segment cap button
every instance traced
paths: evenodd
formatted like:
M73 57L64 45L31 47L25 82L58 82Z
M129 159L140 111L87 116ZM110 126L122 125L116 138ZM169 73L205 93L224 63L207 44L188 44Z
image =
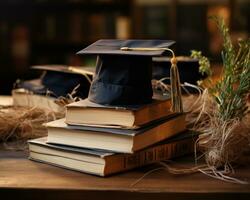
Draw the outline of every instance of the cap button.
M172 58L171 59L171 63L175 65L177 64L177 59L178 58L174 57Z

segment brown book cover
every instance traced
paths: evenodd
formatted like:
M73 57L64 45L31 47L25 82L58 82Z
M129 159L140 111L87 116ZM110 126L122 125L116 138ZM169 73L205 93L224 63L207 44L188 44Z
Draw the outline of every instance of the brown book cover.
M48 138L41 138L29 141L30 159L36 161L43 162L60 167L101 176L105 176L116 173L132 169L150 164L161 161L170 159L192 153L194 150L194 145L197 134L190 131L185 131L169 139L163 141L159 143L137 152L133 154L123 154L102 150L79 148L61 145L55 145L46 143Z
M174 114L174 113L170 111L171 106L171 102L170 98L163 100L154 100L151 104L141 105L140 106L136 105L126 106L128 107L120 106L105 106L91 102L87 99L83 100L67 105L66 122L67 124L74 125L99 126L118 128L134 129L142 126L152 121Z
M46 124L48 131L48 141L49 143L66 145L87 148L92 148L110 150L117 152L128 153L132 153L166 139L171 137L186 129L185 116L184 114L177 114L174 116L169 116L156 121L140 128L136 129L127 129L107 128L91 126L75 125L68 125L65 123L65 119L62 119L50 122Z

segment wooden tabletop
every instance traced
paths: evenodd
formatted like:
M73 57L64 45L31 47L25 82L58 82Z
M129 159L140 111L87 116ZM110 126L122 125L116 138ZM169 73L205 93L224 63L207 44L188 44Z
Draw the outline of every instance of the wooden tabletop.
M135 199L199 199L210 199L215 197L219 199L249 199L250 195L250 185L242 185L223 182L198 173L190 175L173 175L164 170L153 173L147 176L134 187L130 186L147 171L158 166L150 166L128 172L115 175L105 178L98 177L59 168L40 163L35 162L28 160L26 152L17 152L4 150L0 150L0 197L6 196L6 199L60 199L94 199L128 199L126 200ZM250 180L250 167L242 167L236 171L235 176L244 180ZM186 166L190 166L187 161L180 160L176 160L176 162Z

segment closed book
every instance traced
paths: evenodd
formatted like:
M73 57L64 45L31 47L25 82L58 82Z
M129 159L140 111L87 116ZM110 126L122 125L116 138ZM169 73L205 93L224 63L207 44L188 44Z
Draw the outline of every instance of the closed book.
M125 154L115 153L108 151L102 151L94 149L79 148L66 146L62 145L55 145L46 143L48 138L41 138L29 141L29 151L30 149L29 158L32 160L38 161L65 168L78 171L97 175L101 176L105 176L116 173L132 169L138 167L143 166L160 161L170 159L176 157L185 155L193 152L194 148L194 142L196 137L193 133L188 131L179 134L170 139L165 140L159 143L147 148L137 152L133 154Z
M139 150L163 140L172 136L186 129L185 119L185 115L181 114L176 114L175 116L167 117L157 121L144 127L137 129L127 129L105 128L100 127L68 125L65 123L65 119L62 119L50 122L45 125L48 127L48 142L50 143L66 145L88 148L94 148L115 151L115 152L132 153Z
M143 105L137 106L138 105L124 107L120 106L105 106L98 104L92 102L87 99L72 103L67 105L66 118L66 123L71 125L100 126L109 126L115 128L120 128L124 127L130 129L137 128L146 124L150 122L167 116L173 114L170 110L171 102L170 98L167 98L163 100L155 100L150 104Z

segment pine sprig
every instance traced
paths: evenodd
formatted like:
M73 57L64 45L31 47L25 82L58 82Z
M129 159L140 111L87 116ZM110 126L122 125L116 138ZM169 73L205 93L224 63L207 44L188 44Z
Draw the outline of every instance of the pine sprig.
M218 113L219 117L223 120L227 120L237 118L241 119L246 115L247 111L247 96L250 90L250 40L248 39L244 41L239 41L239 46L237 50L234 46L231 41L229 30L222 18L213 17L218 27L223 38L223 49L222 53L223 69L223 73L222 80L217 83L214 89L214 97L218 105Z

